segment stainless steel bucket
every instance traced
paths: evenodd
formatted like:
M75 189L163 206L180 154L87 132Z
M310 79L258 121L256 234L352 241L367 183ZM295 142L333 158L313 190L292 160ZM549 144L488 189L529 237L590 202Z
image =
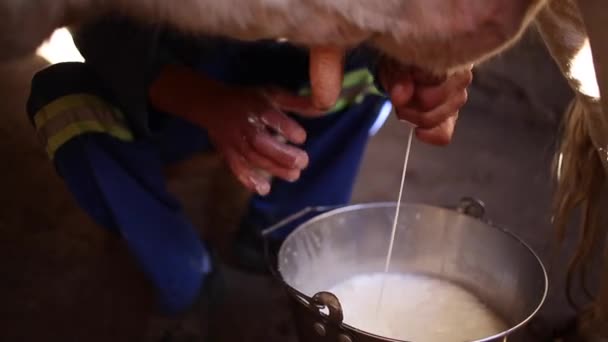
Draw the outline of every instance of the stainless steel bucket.
M402 204L391 267L391 272L416 273L437 277L457 283L478 296L507 322L511 328L498 334L477 341L506 341L507 337L526 324L542 306L548 290L548 278L541 260L523 241L508 231L495 227L483 219L483 206L467 198L456 210L419 204ZM357 274L383 271L396 203L373 203L343 207L320 214L298 226L281 245L275 262L279 277L289 293L299 335L301 342L325 341L340 342L357 342L398 341L366 332L345 324L339 298L326 291L336 284ZM269 230L277 229L284 222ZM312 207L308 213L318 210Z

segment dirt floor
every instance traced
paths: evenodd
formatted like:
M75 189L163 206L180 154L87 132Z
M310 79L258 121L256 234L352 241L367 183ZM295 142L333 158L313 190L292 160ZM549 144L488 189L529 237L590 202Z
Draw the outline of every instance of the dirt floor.
M0 313L0 341L162 341L163 333L177 323L154 315L150 289L127 255L121 243L101 231L77 208L45 156L24 113L24 103L32 73L44 65L44 60L32 59L0 68L0 131L2 135L0 173ZM534 327L546 333L572 316L563 295L563 273L559 268L567 257L565 252L556 262L550 262L554 234L549 223L551 187L550 168L560 115L572 95L535 35L530 35L516 48L493 62L478 68L468 104L461 114L454 143L442 149L414 142L404 200L439 205L453 205L463 196L473 196L485 201L488 219L517 233L538 252L552 272L550 295ZM282 292L271 280L230 270L227 276L228 287L224 304L211 318L195 314L185 318L181 341L297 341ZM211 156L202 156L195 161L172 170L172 189L184 199L188 210L199 225L227 227L235 224L235 212L246 199L241 192L236 201L224 201L213 196L221 188L235 189L234 183L224 177L218 161ZM395 201L407 135L406 127L391 118L369 145L352 202ZM213 337L203 339L201 334L208 330L203 322L212 325ZM210 210L218 214L210 221L199 213ZM523 341L543 340L528 334L519 338ZM226 243L226 238L212 232L218 243ZM566 247L566 252L576 240L572 233Z

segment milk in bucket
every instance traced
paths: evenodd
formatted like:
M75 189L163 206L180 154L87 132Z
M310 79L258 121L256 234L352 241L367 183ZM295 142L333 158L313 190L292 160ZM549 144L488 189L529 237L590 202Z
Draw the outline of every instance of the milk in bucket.
M434 278L413 274L375 273L357 275L342 282L330 289L340 300L344 314L344 322L354 327L373 334L394 339L418 342L471 341L492 336L509 328L505 323L476 297L464 289L450 282ZM376 312L379 293L383 285L384 276L384 292L380 311Z

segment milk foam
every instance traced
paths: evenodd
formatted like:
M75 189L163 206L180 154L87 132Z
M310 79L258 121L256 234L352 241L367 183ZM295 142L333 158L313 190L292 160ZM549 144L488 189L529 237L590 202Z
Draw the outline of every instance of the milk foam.
M342 282L329 290L339 298L343 308L345 323L364 331L385 337L402 340L417 342L473 341L494 335L507 329L506 324L476 297L457 285L440 279L417 275L384 273L359 275ZM385 276L383 298L377 316L376 311L382 283Z

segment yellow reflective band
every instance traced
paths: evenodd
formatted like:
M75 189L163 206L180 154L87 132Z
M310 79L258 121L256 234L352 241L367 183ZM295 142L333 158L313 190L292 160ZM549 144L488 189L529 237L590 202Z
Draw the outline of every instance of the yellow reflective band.
M298 93L299 96L307 96L311 95L312 91L311 93L311 88L302 88Z
M98 97L87 94L73 94L59 98L43 107L34 117L34 122L39 136L46 146L47 153L52 160L57 150L67 142L77 136L88 133L103 133L124 141L131 141L135 139L129 129L122 113L115 107Z
M41 127L56 116L67 111L78 108L90 108L102 111L106 111L110 110L113 114L122 119L122 113L105 101L96 96L82 93L83 94L77 94L67 95L59 98L44 106L34 117L34 123L37 128Z
M75 137L85 133L103 133L108 134L118 139L125 141L132 141L133 137L132 133L124 127L117 125L105 125L97 121L83 121L79 122L76 122L66 126L48 139L46 150L50 158L53 159L57 150L64 144Z
M368 91L370 95L385 96L375 85L376 84L372 84L368 90Z
M326 113L329 114L341 111L348 107L350 104L348 100L343 98L339 98L334 107L329 111Z
M354 86L358 86L362 84L369 84L373 83L373 76L366 67L349 72L345 74L344 79L342 85L343 88L349 88Z
M354 102L357 104L359 104L363 102L365 98L365 95L364 94L360 94L355 98Z

